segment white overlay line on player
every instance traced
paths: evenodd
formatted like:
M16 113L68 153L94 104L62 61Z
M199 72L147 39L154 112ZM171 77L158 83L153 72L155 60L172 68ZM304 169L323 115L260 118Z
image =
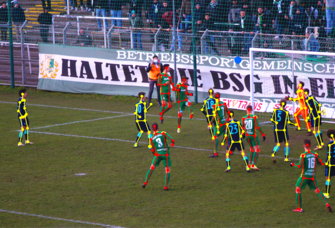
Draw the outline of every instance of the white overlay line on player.
M44 126L42 127L30 128L31 130L40 129L46 128L53 127L61 126L71 124L87 122L103 120L108 119L116 118L120 117L129 116L133 114L125 114L127 115L122 115L107 117L94 119L86 120L76 121L70 122L59 124Z
M55 106L46 105L36 104L28 104L28 106L36 106L43 107L54 108L67 109L72 110L89 111L99 112L112 113L119 114L134 115L134 113L129 113L113 111L103 110L88 109L78 108L69 107ZM10 102L0 101L0 103L9 104L16 104L18 103L12 102ZM160 115L147 114L147 116L160 117ZM177 118L177 115L176 117L170 116L165 116L163 117L170 118ZM197 118L192 118L194 120L203 120L205 119ZM183 117L183 119L191 119L187 117L186 117Z
M41 215L35 214L33 214L21 212L12 211L8 210L0 209L0 212L7 213L23 215L28 216L43 218L48 219L63 221L75 223L79 223L83 224L99 226L104 227L117 228L121 228L123 227L111 225L98 223L88 222L76 220L68 219L59 218L55 217Z
M83 138L94 139L102 140L115 141L131 143L134 143L134 141L124 140L123 139L107 138L100 137L86 136L77 135L67 134L55 133L49 132L31 131L29 132L31 133L44 134L49 135L53 135L71 137ZM213 152L213 150L212 150L197 148L188 147L178 146L174 145L175 148L193 150L198 151ZM271 156L267 155L260 154L258 156L271 158ZM294 158L289 158L292 160L298 160L300 159ZM275 156L277 157L275 158L280 158L284 159L284 157ZM144 142L138 142L142 144L147 144ZM241 153L236 152L233 154L239 154ZM218 152L221 153L225 154L225 152Z

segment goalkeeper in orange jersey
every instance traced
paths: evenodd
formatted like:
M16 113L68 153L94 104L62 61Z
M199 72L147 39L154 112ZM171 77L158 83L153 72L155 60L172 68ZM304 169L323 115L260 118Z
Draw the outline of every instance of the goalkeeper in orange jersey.
M160 112L160 123L163 124L163 116L171 107L171 86L173 91L175 90L175 89L174 85L171 79L170 72L169 64L166 64L163 66L164 70L161 74L158 75L158 79L157 86L160 86L160 92L162 104Z
M308 131L307 136L311 136L312 135L310 123L308 120L308 108L305 102L305 97L303 87L304 87L304 83L300 81L297 87L298 90L296 91L297 95L297 98L293 98L288 96L284 98L287 100L294 101L292 102L298 101L300 106L296 111L294 114L294 117L297 124L297 128L295 130L301 131L301 126L299 116L301 115L303 118L306 124L307 129Z
M248 114L244 116L241 121L241 125L245 132L247 141L250 147L249 162L249 167L252 169L256 170L260 170L256 165L257 158L260 151L259 144L259 140L257 134L257 129L262 134L263 140L264 142L266 138L264 133L262 129L259 124L258 118L257 116L252 114L252 107L253 106L249 105L246 107L247 113Z
M208 157L218 157L217 151L218 145L218 138L220 135L224 135L226 131L226 124L229 120L229 111L227 106L225 102L220 101L220 93L215 93L215 97L218 101L217 105L213 105L213 117L211 120L210 125L212 125L214 121L215 124L213 136L214 146L214 153ZM228 139L227 141L227 142L229 146Z
M207 97L204 101L204 103L201 108L202 113L206 116L207 126L207 127L212 138L213 138L214 134L213 133L213 124L212 124L213 122L215 126L216 125L216 121L214 117L214 108L213 108L218 102L217 98L213 97L214 91L211 87L208 91L209 97Z

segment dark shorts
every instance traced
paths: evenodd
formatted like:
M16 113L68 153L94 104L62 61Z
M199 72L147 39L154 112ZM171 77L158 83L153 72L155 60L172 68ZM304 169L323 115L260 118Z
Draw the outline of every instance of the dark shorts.
M140 121L137 123L135 122L136 125L139 132L140 131L146 132L150 131L150 128L147 122L145 121Z
M311 128L312 127L319 127L322 123L321 124L321 119L319 115L318 117L314 119L313 116L314 115L310 115Z
M330 167L328 166L326 166L325 169L325 176L335 176L335 165Z
M277 131L277 134L275 130L274 132L274 136L275 140L276 143L280 142L278 143L284 142L286 143L289 139L288 133L286 129L285 133L284 131Z
M22 127L25 126L23 127L29 126L29 120L27 116L25 119L22 119L18 118L20 126L21 127Z
M229 144L229 147L227 147L228 150L234 152L236 148L239 152L240 151L244 150L244 145L242 140L241 143L235 143ZM241 147L242 144L242 149Z

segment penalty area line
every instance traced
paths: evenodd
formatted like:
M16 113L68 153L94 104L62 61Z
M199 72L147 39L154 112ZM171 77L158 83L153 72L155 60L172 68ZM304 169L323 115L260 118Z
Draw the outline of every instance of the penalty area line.
M95 139L102 140L115 141L131 143L134 143L134 141L120 139L110 138L97 137L89 136L76 135L66 134L57 133L47 132L34 131L30 131L30 133L44 134L49 135L63 136L70 137L82 138ZM214 151L212 150L197 148L188 147L178 146L174 145L175 148L184 149L197 151L212 152ZM259 154L258 156L271 158L271 156L267 155ZM289 158L292 160L298 160L300 159L294 158ZM278 158L284 159L284 157L275 156ZM138 142L141 144L147 144L144 142ZM220 153L225 154L225 152L217 152ZM233 154L241 154L237 152L236 152Z
M36 217L47 219L51 219L54 220L70 222L75 223L79 223L83 224L99 226L104 227L117 228L121 228L123 227L111 225L99 223L88 222L76 220L60 218L56 217L47 216L35 214L33 214L21 212L12 211L8 210L0 209L0 212L7 213L23 215L27 216Z

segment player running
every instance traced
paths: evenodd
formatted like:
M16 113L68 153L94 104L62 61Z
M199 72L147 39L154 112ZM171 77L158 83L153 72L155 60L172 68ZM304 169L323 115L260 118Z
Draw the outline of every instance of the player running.
M298 90L296 91L297 97L297 98L288 97L284 98L287 100L287 99L294 102L297 101L298 101L300 106L296 111L294 114L295 122L298 124L296 130L300 131L301 130L301 126L300 122L299 115L303 115L302 116L306 124L307 129L308 131L307 136L312 136L310 124L308 121L308 107L306 106L305 99L304 90L303 92L304 83L300 81L297 87Z
M289 153L289 137L288 133L287 124L295 125L296 127L296 124L292 123L290 120L289 112L285 110L286 102L283 98L280 102L280 106L282 106L278 109L274 109L270 120L274 123L274 128L273 126L275 141L276 144L273 150L272 156L272 160L275 164L276 162L275 156L278 151L280 147L280 143L284 142L285 144L284 153L285 151L285 157L284 161L286 162L291 160L288 159Z
M263 140L264 142L266 138L264 133L262 129L259 124L258 118L257 116L252 114L252 107L253 106L249 105L246 108L247 113L248 114L243 117L242 116L241 125L242 127L245 132L248 143L250 147L249 160L250 164L249 165L250 168L255 170L259 170L261 169L257 168L256 163L258 156L259 152L260 152L258 135L257 134L257 129L262 134Z
M316 100L314 96L310 95L309 94L309 89L304 89L304 93L306 102L306 104L309 110L309 114L307 118L310 122L311 126L313 129L313 133L316 139L318 145L317 146L314 150L318 150L322 149L324 145L322 136L322 132L320 129L320 125L322 124L321 109L321 104Z
M188 96L193 96L193 94L192 93L188 93L187 86L188 88L188 78L184 76L181 77L182 81L182 82L177 84L176 87L176 98L178 113L178 124L177 133L180 133L181 127L181 123L183 111L184 111L186 106L189 106L190 118L193 118L193 108L190 101L188 100Z
M167 139L171 140L171 147L175 146L174 145L174 139L167 133L163 131L158 131L158 124L153 122L152 126L154 133L153 131L153 136L154 137L150 138L151 144L153 146L151 150L153 152L154 156L151 166L147 173L144 184L143 183L142 188L145 188L156 166L160 166L159 165L162 160L165 167L165 183L164 190L169 190L168 187L169 182L170 178L170 171L171 167L170 152Z
M29 141L29 125L30 125L28 117L28 113L26 109L26 100L27 94L26 89L22 89L19 91L19 95L20 97L17 102L17 108L18 118L20 125L20 131L19 135L18 146L25 146L26 143L27 144L33 144L33 142ZM23 142L22 144L22 138L24 133L25 135L25 144Z
M169 64L166 64L163 66L164 70L161 74L158 75L158 79L157 86L160 86L160 92L162 104L160 112L160 123L163 124L163 116L171 107L171 86L173 91L175 90L175 89L174 85L171 79L170 72Z
M231 171L230 160L230 151L233 153L236 147L241 153L243 159L245 163L247 173L248 172L250 172L250 169L248 165L248 157L245 155L244 150L244 145L242 139L244 132L240 124L240 122L234 119L234 112L230 110L230 120L227 122L226 127L225 136L222 145L224 145L224 140L226 140L228 136L229 138L230 146L228 142L228 144L226 154L226 159L227 169L224 171L227 172Z
M208 157L218 157L217 151L218 145L218 137L226 132L226 124L229 119L229 111L227 106L225 102L220 101L220 93L216 92L214 97L218 100L217 104L213 106L213 117L210 123L211 126L214 123L216 123L214 129L214 134L213 132L214 138L214 153Z
M212 140L214 140L213 127L213 122L215 127L216 124L214 116L214 108L213 108L218 102L218 101L214 96L213 98L214 91L211 87L208 91L209 97L206 98L202 107L201 108L201 112L206 116L207 126L208 129L211 136Z
M319 158L317 153L310 151L311 141L306 139L305 141L304 139L304 146L305 152L301 154L300 159L298 164L291 163L290 165L294 167L301 168L302 168L302 172L296 183L296 199L298 207L298 208L292 211L297 212L303 212L302 205L301 190L305 189L306 185L308 185L310 189L315 191L315 192L323 202L326 206L329 212L332 212L332 209L323 195L323 194L319 189L316 177L316 163L320 164L323 166L324 164L320 158Z
M140 100L135 106L134 114L135 116L135 123L139 132L137 136L136 143L135 141L134 148L135 148L139 147L138 143L142 136L143 132L147 132L148 138L149 143L148 148L151 149L150 139L151 135L150 128L146 120L146 112L151 108L152 104L151 102L148 106L147 106L145 101L146 97L144 92L140 92L137 96L141 99Z
M325 170L326 184L325 182L326 189L326 193L324 193L324 195L326 198L330 198L331 179L331 177L335 175L335 139L334 141L335 134L335 130L333 129L329 129L327 132L327 136L329 137L330 141L328 144L327 156L325 164Z

